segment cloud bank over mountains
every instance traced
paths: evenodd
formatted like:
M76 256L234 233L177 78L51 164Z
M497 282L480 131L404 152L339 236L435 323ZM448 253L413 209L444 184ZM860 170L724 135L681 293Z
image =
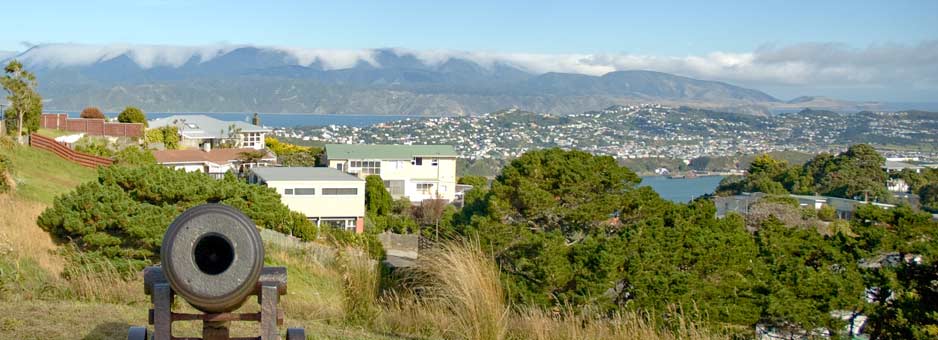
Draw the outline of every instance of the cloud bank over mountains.
M242 47L253 47L282 54L287 62L303 66L318 64L321 68L329 70L350 68L363 63L376 67L382 66L374 57L378 50L389 50L401 56L411 55L427 65L439 65L451 59L469 60L487 68L500 63L538 74L552 72L598 75L621 70L648 70L671 73L695 78L710 79L754 85L868 85L875 86L903 82L921 88L938 88L938 40L922 42L916 45L886 44L857 48L835 43L806 43L781 46L767 45L746 53L714 52L703 55L675 56L657 56L623 53L597 54L551 54L442 50L378 49L319 49L313 48L219 44L192 46L118 44L107 45L65 44L39 44L16 57L35 67L60 67L88 65L125 55L142 68L163 67L179 67L194 59L200 62L205 62Z

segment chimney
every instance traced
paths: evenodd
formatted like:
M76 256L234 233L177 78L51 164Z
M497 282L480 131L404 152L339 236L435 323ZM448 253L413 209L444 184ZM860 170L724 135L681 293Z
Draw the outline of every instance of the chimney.
M211 143L209 142L206 142L202 143L202 151L206 152L210 152L211 150Z

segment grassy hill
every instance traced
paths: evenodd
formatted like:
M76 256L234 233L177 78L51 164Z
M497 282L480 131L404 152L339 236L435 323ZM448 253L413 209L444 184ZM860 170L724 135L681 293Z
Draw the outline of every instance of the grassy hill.
M146 325L148 301L143 293L142 277L123 278L109 271L91 273L69 269L70 264L66 248L53 242L49 235L36 225L36 217L59 195L67 192L80 183L95 179L95 170L79 166L64 160L51 153L28 147L0 148L0 154L11 159L11 174L16 184L15 192L0 195L0 302L0 339L123 339L130 325ZM306 261L294 252L268 248L268 263L290 266L290 292L282 301L287 309L285 325L306 327L308 333L324 339L397 339L367 331L362 328L342 325L342 279L340 274L316 262ZM200 329L199 323L176 324L176 336L197 336ZM235 328L233 334L246 336L257 332L256 324L244 323ZM250 302L246 308L257 308L256 302Z
M414 287L387 293L378 288L391 283L382 281L382 272L375 262L359 249L313 242L294 245L266 244L266 263L288 267L289 292L281 301L286 317L284 327L305 326L309 338L385 340L402 339L662 339L711 339L716 337L689 322L681 321L678 330L663 326L639 313L624 312L611 315L585 311L547 311L535 307L513 306L508 303L494 261L477 248L465 244L446 246L432 254L422 255L421 266L407 278ZM124 339L129 325L146 325L149 302L143 291L142 275L123 275L107 263L92 262L68 246L55 243L36 223L36 218L58 195L68 192L80 183L95 179L95 171L77 166L44 151L23 146L2 146L0 154L11 159L10 172L16 184L14 191L0 195L0 339ZM174 325L174 336L199 336L201 324L194 322L179 322ZM232 336L255 336L259 331L257 323L233 322ZM248 311L259 309L255 299L249 299L243 308ZM178 303L177 308L192 310L186 304ZM430 295L417 297L417 290Z

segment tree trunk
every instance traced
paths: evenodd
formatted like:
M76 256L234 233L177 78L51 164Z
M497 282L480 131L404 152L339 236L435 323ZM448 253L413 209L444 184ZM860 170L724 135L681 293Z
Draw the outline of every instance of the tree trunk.
M25 142L22 134L22 130L24 115L25 114L21 109L18 113L17 128L17 140L20 144L24 144Z

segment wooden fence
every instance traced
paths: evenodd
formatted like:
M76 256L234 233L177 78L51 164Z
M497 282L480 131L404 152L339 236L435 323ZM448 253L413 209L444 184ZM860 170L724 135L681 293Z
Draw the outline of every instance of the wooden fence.
M68 131L83 132L92 135L97 135L123 137L142 137L144 134L144 128L142 123L126 123L108 122L103 119L68 118L68 114L42 114L40 124L42 128L63 130Z
M108 158L91 155L75 151L63 144L58 142L51 138L45 137L34 133L30 135L30 145L34 147L52 152L62 158L83 166L94 168L98 166L110 166L114 161Z

